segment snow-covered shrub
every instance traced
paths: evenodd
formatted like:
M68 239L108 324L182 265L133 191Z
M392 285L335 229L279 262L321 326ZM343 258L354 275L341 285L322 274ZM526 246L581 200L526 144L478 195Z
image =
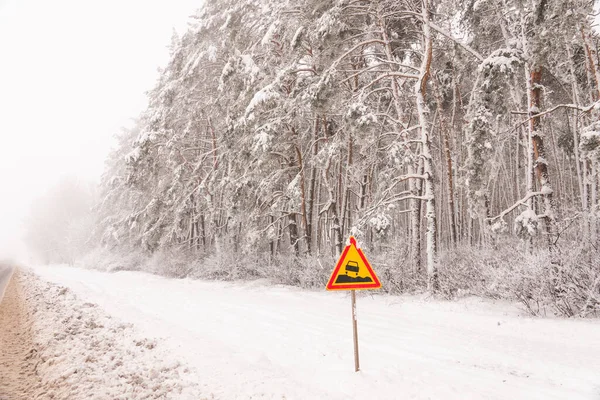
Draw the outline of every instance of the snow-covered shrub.
M368 109L365 104L359 102L350 104L347 109L344 117L346 121L351 126L359 130L375 124L377 123L377 117L372 113Z
M493 233L498 234L502 234L507 232L508 230L508 224L502 217L495 222L491 225L490 229Z
M514 222L514 228L515 234L519 237L524 238L530 236L535 236L538 234L539 224L539 219L535 212L531 209L527 209L517 216Z
M269 263L264 264L264 273L275 283L313 289L324 288L333 269L333 266L336 260L330 257L321 257L323 258L309 256L301 258L287 257L278 257Z
M475 249L471 247L460 247L455 250L446 252L442 257L439 272L441 294L449 299L473 295L496 299L502 299L521 303L527 312L536 316L547 316L552 315L570 317L600 316L600 253L593 254L577 248L555 249L553 254L547 251L539 251L533 254L519 248L518 244L509 239L494 249Z
M440 260L439 276L440 288L440 294L447 299L451 299L474 295L496 298L503 297L501 294L492 293L488 293L487 286L495 286L495 282L489 282L486 273L489 269L494 268L499 266L498 253L485 249L477 249L467 246L462 246L455 249L442 253Z
M173 250L156 251L147 261L144 270L151 273L172 278L182 278L186 277L191 273L192 265L192 253L176 252Z
M372 218L368 221L378 235L385 235L391 225L391 220L390 216L384 213L379 213Z
M421 271L416 271L409 261L409 252L407 248L399 248L382 253L369 255L369 260L382 284L382 290L387 293L394 294L418 294L427 292L427 283L426 274Z
M131 249L118 249L98 246L88 252L75 262L75 266L90 269L95 269L108 272L125 271L138 271L143 270L148 260L148 256L142 252Z
M255 255L238 253L231 251L228 251L215 254L211 254L205 257L199 258L193 262L190 274L190 278L201 279L231 281L240 280L251 280L265 277L257 270L261 264L259 257Z
M600 316L600 255L596 250L592 253L582 248L570 248L559 254L552 254L548 252L528 257L527 263L518 265L522 269L515 274L518 279L511 283L515 296L526 308L533 315L541 315L545 316L549 314L566 317L577 317Z

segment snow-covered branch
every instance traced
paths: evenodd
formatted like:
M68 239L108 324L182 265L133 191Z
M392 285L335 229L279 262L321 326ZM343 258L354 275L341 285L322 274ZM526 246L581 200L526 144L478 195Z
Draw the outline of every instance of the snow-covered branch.
M548 193L542 191L537 192L531 192L508 208L503 211L498 215L494 217L487 218L487 220L493 222L504 217L519 206L523 206L528 207L527 201L532 198L538 196L542 196Z

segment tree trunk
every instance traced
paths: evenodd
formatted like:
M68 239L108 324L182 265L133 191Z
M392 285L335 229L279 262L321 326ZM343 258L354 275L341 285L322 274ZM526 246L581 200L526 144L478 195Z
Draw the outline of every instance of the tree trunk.
M296 154L298 158L298 163L300 178L301 205L301 214L302 222L304 233L304 237L307 238L311 235L309 234L310 227L308 221L307 204L307 200L305 184L304 161L302 155L299 145L295 145ZM307 241L308 244L308 238Z
M208 118L208 126L211 137L212 146L213 164L213 170L215 170L218 168L217 151L217 141L216 136L212 122L210 118Z
M574 144L574 151L580 199L583 211L585 211L585 206L583 198L583 182L579 149L579 139L577 109L573 113L574 122L572 131ZM569 61L572 97L576 105L581 105L577 83L577 79L575 75L575 65L573 60L573 56L570 45L566 44L567 57Z
M438 110L440 122L440 131L442 135L443 154L446 162L447 194L450 232L450 237L452 246L455 246L457 241L456 222L454 199L453 164L451 154L449 133L450 129L445 112L446 112L439 88L436 85L435 89L436 99L438 106Z
M597 248L598 242L598 226L597 222L598 204L598 161L593 161L591 169L591 181L590 190L591 206L590 223L591 229L590 234L590 238L593 246Z
M315 195L316 178L317 170L316 166L313 164L311 168L310 176L308 186L308 197L306 207L307 219L306 236L307 250L309 254L313 254L313 223ZM317 116L314 124L312 153L313 157L312 162L314 163L318 154L318 146L320 123L320 118Z
M415 86L416 102L421 135L421 142L425 180L426 214L427 228L426 234L427 254L427 284L429 292L434 292L439 289L439 285L437 267L437 225L436 214L433 157L431 150L431 144L428 119L426 113L427 106L425 100L427 81L429 77L432 58L432 40L429 23L429 0L422 0L422 19L423 39L424 43L422 64L420 68L419 77Z
M350 168L352 164L353 160L353 144L352 135L349 131L348 136L348 141L347 156L345 186L343 192L341 215L341 229L342 235L346 235L348 228L349 230L350 220L349 204L350 198Z
M410 232L411 236L410 243L410 257L414 271L418 273L422 270L421 251L421 222L422 202L419 198L410 199L410 206L411 210L410 215ZM419 197L422 195L422 182L418 179L412 179L410 182L410 191L412 196ZM421 160L418 160L416 174L420 175L423 174L423 164ZM409 175L414 173L412 165L409 168Z
M553 202L553 191L549 176L548 165L541 126L541 117L532 117L540 113L542 106L542 87L541 82L543 69L540 65L532 67L530 71L531 89L529 113L530 117L530 128L533 150L534 169L538 181L540 185L540 189L543 194L544 204L544 218L546 226L546 232L548 236L548 242L550 246L553 244L553 237L555 230L555 208Z
M330 183L328 177L329 171L331 167L332 158L330 158L325 169L323 171L323 175L322 175L324 183L329 195L327 212L331 214L331 218L332 222L331 229L333 231L333 235L334 239L333 242L335 249L335 255L341 254L342 250L342 237L341 226L339 218L337 205L337 201L335 197L335 189Z
M289 223L288 227L290 238L290 245L292 246L295 257L299 255L299 242L297 222L297 214L292 212L288 215L288 219Z
M269 245L270 255L272 259L275 255L275 242L272 238L269 242ZM268 220L271 227L274 228L274 222L275 220L273 215L269 215L269 216Z
M205 218L204 214L201 214L200 217L201 237L202 245L205 250L206 247L206 235L205 222Z
M589 71L591 75L595 82L596 87L596 91L594 94L593 99L596 100L599 98L600 92L600 68L598 64L598 57L595 45L592 41L591 34L589 31L584 30L584 28L580 26L580 30L589 64Z

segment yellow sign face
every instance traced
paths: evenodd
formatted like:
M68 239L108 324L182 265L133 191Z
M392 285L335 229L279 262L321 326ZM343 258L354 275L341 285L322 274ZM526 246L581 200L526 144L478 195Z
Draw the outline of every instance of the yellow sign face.
M327 290L345 290L368 289L377 289L381 287L381 284L361 249L357 247L355 238L350 236L350 245L346 246L339 259L327 285Z

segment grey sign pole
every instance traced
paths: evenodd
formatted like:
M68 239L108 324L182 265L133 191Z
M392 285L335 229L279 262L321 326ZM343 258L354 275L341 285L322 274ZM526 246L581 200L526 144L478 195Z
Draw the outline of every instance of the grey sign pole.
M357 329L357 322L356 301L356 297L355 290L351 291L352 312L353 332L354 350L355 368L355 372L358 372L360 370L359 361L358 334Z

